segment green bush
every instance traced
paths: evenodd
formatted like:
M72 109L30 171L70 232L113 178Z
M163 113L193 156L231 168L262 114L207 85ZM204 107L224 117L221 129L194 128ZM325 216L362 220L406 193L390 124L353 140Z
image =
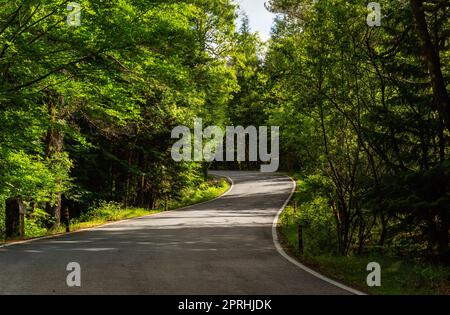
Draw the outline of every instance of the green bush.
M282 225L288 235L288 240L296 249L298 245L297 225L301 224L303 228L304 254L311 256L326 254L333 254L337 252L336 225L332 210L328 204L328 199L324 196L329 184L325 178L317 175L309 176L304 180L298 180L298 190L290 204L283 213L281 217Z
M77 222L86 222L94 219L98 219L102 220L111 221L119 220L121 217L121 213L124 209L120 203L108 201L99 201L97 206L88 211L88 212L83 214L78 218Z
M41 226L38 222L33 219L25 218L25 236L26 238L30 238L42 236L46 234L47 233L47 229L46 228Z

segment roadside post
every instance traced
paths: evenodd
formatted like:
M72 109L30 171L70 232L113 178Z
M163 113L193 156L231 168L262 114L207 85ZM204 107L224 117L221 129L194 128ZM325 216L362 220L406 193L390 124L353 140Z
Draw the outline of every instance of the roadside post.
M25 205L20 197L12 198L6 200L6 216L5 220L6 230L6 238L23 238L24 236L25 215L26 211Z
M304 251L303 233L303 227L301 223L299 222L297 225L298 243L298 249L300 254L303 255Z

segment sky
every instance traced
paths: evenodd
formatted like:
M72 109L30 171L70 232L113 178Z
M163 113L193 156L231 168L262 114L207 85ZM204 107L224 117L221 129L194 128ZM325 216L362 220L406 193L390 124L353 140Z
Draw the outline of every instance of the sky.
M259 32L262 39L266 41L270 38L270 32L271 28L275 15L266 10L263 4L269 0L235 0L233 1L241 6L241 10L245 11L249 18L250 25L252 32Z

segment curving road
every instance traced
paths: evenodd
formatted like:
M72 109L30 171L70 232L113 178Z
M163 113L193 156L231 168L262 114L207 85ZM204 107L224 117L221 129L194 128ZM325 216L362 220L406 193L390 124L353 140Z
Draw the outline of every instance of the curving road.
M349 294L349 292L314 276L289 261L278 252L273 242L272 227L275 216L288 197L293 187L292 181L285 176L255 172L214 172L231 177L234 183L232 189L224 196L215 200L180 210L124 221L81 232L0 248L0 294L210 294ZM69 288L66 284L66 267L69 262L78 262L81 267L81 287Z

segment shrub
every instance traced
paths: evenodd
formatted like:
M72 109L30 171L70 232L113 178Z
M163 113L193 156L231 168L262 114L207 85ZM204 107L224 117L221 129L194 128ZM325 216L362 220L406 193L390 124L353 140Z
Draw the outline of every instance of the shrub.
M312 175L303 180L298 181L298 191L292 203L295 205L294 213L291 212L292 218L296 224L301 224L303 227L304 251L305 254L313 256L324 254L334 254L337 250L336 225L334 216L329 204L326 196L326 192L328 188L328 183L326 178L318 175Z

